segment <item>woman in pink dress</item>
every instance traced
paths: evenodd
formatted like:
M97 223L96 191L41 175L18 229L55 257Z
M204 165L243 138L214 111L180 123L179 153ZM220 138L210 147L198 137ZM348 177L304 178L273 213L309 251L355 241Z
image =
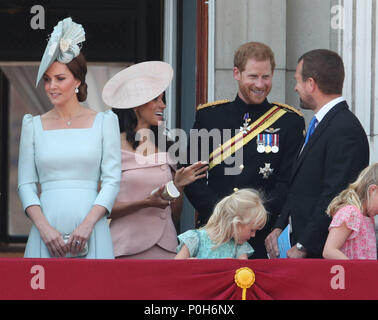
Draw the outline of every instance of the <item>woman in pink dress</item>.
M329 234L323 252L323 257L327 259L368 259L377 260L377 255L374 216L378 214L378 163L375 163L362 171L357 180L353 183L330 203L327 212L333 219L329 227Z
M174 155L169 154L169 147L173 144L164 133L163 120L163 114L166 107L164 100L164 92L172 80L173 71L170 65L163 62L156 61L140 63L127 68L115 75L105 86L103 92L103 99L112 109L118 115L121 135L122 171L120 191L112 210L110 226L115 258L154 259L174 258L178 244L176 230L174 223L178 221L182 207L182 198L184 186L206 176L207 164L198 162L188 167L176 170ZM172 180L177 191L181 194L179 198L173 200L165 196L165 185Z

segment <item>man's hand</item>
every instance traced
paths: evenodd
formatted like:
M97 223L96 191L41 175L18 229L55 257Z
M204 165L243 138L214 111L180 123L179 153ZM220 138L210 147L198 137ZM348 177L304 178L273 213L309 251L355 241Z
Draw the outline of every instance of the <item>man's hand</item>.
M265 245L267 252L269 258L277 258L279 255L278 243L277 240L279 236L282 232L282 229L278 228L275 228L267 237L265 240Z
M287 257L290 258L305 258L307 256L307 252L306 249L298 250L295 244L292 248L287 251Z

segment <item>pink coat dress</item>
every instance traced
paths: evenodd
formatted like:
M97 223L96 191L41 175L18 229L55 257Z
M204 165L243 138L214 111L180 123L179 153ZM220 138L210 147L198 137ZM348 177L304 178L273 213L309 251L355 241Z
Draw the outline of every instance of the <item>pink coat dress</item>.
M172 220L171 209L171 205L163 209L152 207L142 209L123 217L111 220L110 227L115 257L124 256L128 256L128 258L139 257L149 250L155 253L147 255L148 258L155 259L163 258L160 254L154 252L166 252L174 257L178 243L176 230ZM149 196L152 190L161 186L172 179L172 174L171 169L176 170L173 164L169 159L167 153L163 152L156 153L146 157L126 150L122 150L122 172L120 190L116 201L125 202L142 200Z

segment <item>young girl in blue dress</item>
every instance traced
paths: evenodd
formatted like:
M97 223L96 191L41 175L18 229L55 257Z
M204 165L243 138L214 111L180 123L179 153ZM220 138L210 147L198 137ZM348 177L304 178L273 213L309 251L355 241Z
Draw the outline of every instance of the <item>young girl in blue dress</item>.
M247 259L252 254L254 250L248 242L250 238L255 236L256 231L262 229L266 223L267 219L267 214L262 201L258 193L252 189L241 189L222 199L216 206L207 224L199 230L190 230L178 236L180 243L176 250L178 252L175 259L197 258L202 259L211 259L230 258Z

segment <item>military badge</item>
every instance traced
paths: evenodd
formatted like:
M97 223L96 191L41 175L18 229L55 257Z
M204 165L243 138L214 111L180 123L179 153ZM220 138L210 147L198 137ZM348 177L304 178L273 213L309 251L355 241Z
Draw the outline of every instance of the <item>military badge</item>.
M272 128L266 129L263 131L271 134L273 134L279 131L281 129L279 128L275 128L277 129Z
M270 167L272 165L269 163L265 163L265 167L263 168L260 167L259 175L260 174L264 175L263 176L263 179L268 179L269 176L273 174L274 169Z

